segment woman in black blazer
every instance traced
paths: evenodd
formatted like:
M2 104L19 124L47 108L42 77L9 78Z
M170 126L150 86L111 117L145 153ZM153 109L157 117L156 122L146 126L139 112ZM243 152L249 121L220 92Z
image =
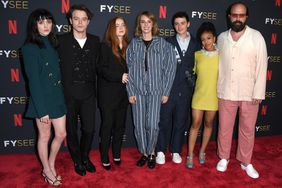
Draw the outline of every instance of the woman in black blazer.
M66 107L60 77L59 58L56 50L57 40L54 33L55 23L54 19L50 12L44 9L37 9L30 14L27 25L27 36L25 44L22 48L25 72L28 78L28 84L30 92L30 98L27 110L25 116L31 118L35 119L39 134L38 137L37 146L39 157L43 167L42 174L45 179L45 181L51 185L56 186L61 185L61 177L57 173L55 169L55 160L62 142L66 135L65 121ZM55 136L51 143L50 154L48 151L48 144L51 132L51 125L52 123L55 132Z
M128 98L126 88L126 84L128 81L127 67L125 59L125 55L128 44L128 28L125 20L121 16L111 19L108 25L104 40L101 46L101 58L98 73L98 103L100 110L102 119L102 123L100 131L101 141L100 145L101 159L103 166L106 170L110 170L111 166L108 154L112 136L112 154L114 163L118 165L121 163L121 148L123 136L125 129L125 125L128 102Z

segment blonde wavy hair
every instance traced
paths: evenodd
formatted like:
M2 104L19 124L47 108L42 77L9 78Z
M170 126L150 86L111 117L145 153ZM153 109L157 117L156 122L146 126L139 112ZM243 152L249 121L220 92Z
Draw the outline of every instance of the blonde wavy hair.
M156 18L152 13L147 11L143 11L143 12L139 14L136 21L135 36L138 37L142 36L142 32L140 23L141 21L141 17L144 16L148 17L153 23L152 31L152 35L154 36L159 34L159 29L157 23Z

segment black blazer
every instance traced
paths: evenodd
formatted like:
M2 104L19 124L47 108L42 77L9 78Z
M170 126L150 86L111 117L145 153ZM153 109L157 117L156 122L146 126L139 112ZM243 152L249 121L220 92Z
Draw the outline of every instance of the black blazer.
M174 36L167 38L167 41L172 44L177 51L179 55L180 59L180 62L178 59L177 65L177 69L175 78L171 92L176 92L176 93L180 92L185 93L185 91L191 91L186 89L189 87L193 87L194 85L194 78L193 71L195 59L194 58L194 53L200 49L200 45L194 37L190 35L191 37L190 41L184 57L182 53L179 44L178 44L176 36Z
M60 58L60 62L62 77L62 81L64 89L65 96L67 100L70 98L80 99L84 99L96 94L96 80L97 64L99 59L100 49L100 43L98 37L87 33L87 39L83 48L90 50L89 57L88 57L92 65L92 69L94 76L93 83L74 85L72 82L73 67L74 59L73 61L75 51L75 47L74 45L76 41L74 37L72 32L65 34L58 37L59 41L59 46L58 50Z
M127 67L125 60L121 62L119 62L118 58L113 54L111 46L110 46L102 42L101 49L101 56L98 71L98 104L100 108L120 108L127 107L128 103L128 98L126 90L126 85L122 83L122 75L128 72Z

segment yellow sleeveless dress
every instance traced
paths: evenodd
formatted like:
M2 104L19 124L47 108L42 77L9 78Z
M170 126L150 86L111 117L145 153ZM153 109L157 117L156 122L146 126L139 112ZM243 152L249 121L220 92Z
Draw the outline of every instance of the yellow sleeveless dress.
M192 99L192 109L215 111L219 110L218 109L217 87L218 71L218 51L213 51L211 52L203 50L202 50L195 52L195 62L194 73L196 74L197 80L196 78L195 90Z

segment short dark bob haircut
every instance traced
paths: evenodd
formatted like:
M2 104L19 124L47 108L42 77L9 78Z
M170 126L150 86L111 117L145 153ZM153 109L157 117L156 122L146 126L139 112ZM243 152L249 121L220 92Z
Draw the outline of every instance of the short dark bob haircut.
M45 46L41 38L41 36L38 30L37 23L42 20L49 19L52 21L52 28L50 33L48 36L52 46L56 48L58 45L58 41L55 34L55 21L53 16L48 10L40 8L35 10L29 15L27 23L27 36L25 42L26 43L31 43L35 44L40 48L44 48Z

